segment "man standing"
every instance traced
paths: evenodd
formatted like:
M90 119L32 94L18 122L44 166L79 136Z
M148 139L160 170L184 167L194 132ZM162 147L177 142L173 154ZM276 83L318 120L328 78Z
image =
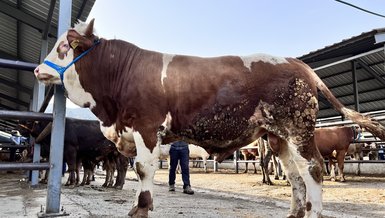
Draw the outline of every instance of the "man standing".
M181 171L183 183L183 193L192 195L194 192L191 188L189 174L189 150L188 145L186 142L182 141L176 141L171 144L170 151L169 150L170 156L169 181L169 191L175 191L175 187L176 171L178 163L178 160L181 167Z

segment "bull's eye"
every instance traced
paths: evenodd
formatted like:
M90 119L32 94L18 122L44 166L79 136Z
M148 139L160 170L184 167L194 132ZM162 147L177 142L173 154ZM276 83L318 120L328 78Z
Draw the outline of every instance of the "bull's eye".
M58 46L57 49L59 59L62 59L60 60L64 59L67 54L68 50L70 49L69 46L68 42L62 41L61 41Z
M68 50L69 49L69 45L66 43L62 45L63 48Z

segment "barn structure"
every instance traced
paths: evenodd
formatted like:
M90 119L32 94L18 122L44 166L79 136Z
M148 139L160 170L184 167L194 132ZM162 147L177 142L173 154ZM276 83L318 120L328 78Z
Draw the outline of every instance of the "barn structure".
M63 150L66 101L64 95L64 89L59 86L46 88L34 79L33 70L44 58L57 40L57 36L63 33L79 19L86 20L96 0L40 1L30 1L11 0L0 2L0 26L1 30L0 37L2 41L0 48L0 131L9 133L16 127L18 120L28 119L33 120L52 120L52 114L40 114L36 112L44 112L53 94L55 100L53 113L54 117L52 132L50 155L50 164L38 164L40 157L40 145L34 144L34 160L32 164L25 163L17 164L1 163L0 170L23 169L35 170L32 174L32 185L36 185L38 181L38 169L50 169L45 210L41 216L60 215L61 174L63 162ZM1 145L5 147L10 145Z
M41 114L32 112L44 112L49 101L55 95L54 122L52 143L56 149L51 149L52 161L62 160L62 156L65 107L65 100L63 96L63 90L59 87L45 87L38 83L33 74L33 70L42 60L53 46L59 34L63 32L78 19L86 20L96 0L81 0L55 1L9 0L0 2L0 51L0 131L8 133L15 129L18 120L29 119L35 120L44 119L52 119L52 114ZM311 66L339 100L348 107L364 113L370 113L379 119L383 119L385 112L385 29L374 29L302 56L298 58ZM12 167L11 164L0 164L0 170L11 169L28 169L33 170L51 167L52 177L48 186L46 213L59 213L60 203L60 182L61 172L60 162L52 162L48 165L38 164ZM343 120L339 113L333 109L321 94L319 100L320 111L318 117L321 123L329 122L331 118L335 120ZM35 173L32 182L36 184L37 178ZM34 154L38 157L38 145Z

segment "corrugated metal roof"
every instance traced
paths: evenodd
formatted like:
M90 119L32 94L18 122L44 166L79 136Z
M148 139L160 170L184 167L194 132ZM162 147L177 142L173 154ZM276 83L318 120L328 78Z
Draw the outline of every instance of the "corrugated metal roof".
M357 80L359 108L361 112L367 112L385 109L385 57L384 42L375 43L375 34L380 34L385 32L385 28L372 30L331 45L304 55L298 58L314 68L316 68L359 55L366 54L357 58L325 68L315 71L329 88L336 97L346 106L353 109L355 104L354 95L352 70L353 68L353 61L357 62L356 74ZM320 102L320 111L318 117L322 118L338 116L338 112L331 108L329 103ZM374 50L378 48L378 52L370 52Z
M42 34L47 23L47 19L52 1L44 0L25 0L21 1L13 0L2 0L0 3L0 58L12 60L16 60L33 63L39 63L42 40ZM32 72L10 69L0 68L0 109L24 111L28 111L31 103L35 78ZM86 20L96 0L72 0L72 25L77 19ZM53 12L48 40L49 50L51 49L56 41L56 34L58 17L59 1L56 1ZM6 125L12 127L13 120L6 121L0 119L0 130L5 130Z

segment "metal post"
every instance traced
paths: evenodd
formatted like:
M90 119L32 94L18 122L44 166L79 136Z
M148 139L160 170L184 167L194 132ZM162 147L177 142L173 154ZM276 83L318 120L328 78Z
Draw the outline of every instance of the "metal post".
M59 213L60 211L61 178L62 174L63 157L64 141L65 117L66 100L64 96L64 90L62 86L55 86L54 95L54 101L53 114L54 118L51 136L50 161L51 166L48 181L48 186L46 204L46 214L53 213ZM68 0L66 1L60 1L59 6L59 13L58 36L61 36L64 32L70 28L71 20L71 14L72 0Z
M218 172L218 160L217 162L215 156L214 159L213 164L214 172Z
M239 171L239 165L238 161L239 157L239 150L236 150L234 153L234 159L233 157L234 161L235 171L237 174Z
M358 113L360 111L359 102L358 90L357 79L357 74L356 76L357 68L357 62L353 60L351 63L352 63L352 71L353 87L354 97L355 105L355 109Z
M36 143L34 143L33 152L33 163L40 163L41 149L41 148L40 144ZM39 171L37 170L33 170L31 176L31 186L37 186L39 181ZM32 139L31 141L33 142L34 140Z
M45 97L45 86L36 79L35 80L33 94L32 111L37 112L39 111ZM41 144L34 144L33 163L39 163L40 161L41 146L39 145ZM48 40L42 40L42 44L40 58L40 62L43 62L44 58L47 56L48 50ZM38 185L38 181L39 171L35 170L33 170L31 176L31 186L35 186Z

